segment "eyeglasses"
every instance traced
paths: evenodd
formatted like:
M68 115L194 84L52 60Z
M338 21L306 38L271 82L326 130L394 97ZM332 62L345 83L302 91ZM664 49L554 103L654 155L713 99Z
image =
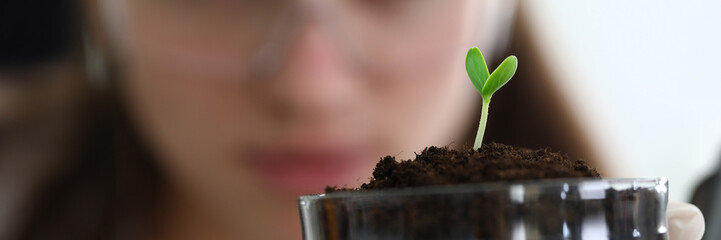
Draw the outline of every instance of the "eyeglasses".
M164 21L174 28L166 30L175 33L176 37L211 44L220 39L235 39L238 55L242 55L243 62L239 68L253 76L262 77L277 73L284 63L284 59L300 29L308 24L318 24L332 39L335 46L350 64L362 71L386 72L392 68L422 68L430 59L439 55L433 52L433 45L446 44L456 38L448 36L462 26L467 14L465 10L469 2L464 0L264 0L127 0L133 4L152 12L155 21Z

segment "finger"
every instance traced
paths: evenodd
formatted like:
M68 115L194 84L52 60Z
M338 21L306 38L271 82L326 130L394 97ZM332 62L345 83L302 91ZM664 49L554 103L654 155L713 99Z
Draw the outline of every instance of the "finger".
M695 206L691 204L679 202L672 202L674 201L668 203L667 214L667 219L669 238L671 240L697 240L701 239L705 230L705 225L704 218L700 210Z

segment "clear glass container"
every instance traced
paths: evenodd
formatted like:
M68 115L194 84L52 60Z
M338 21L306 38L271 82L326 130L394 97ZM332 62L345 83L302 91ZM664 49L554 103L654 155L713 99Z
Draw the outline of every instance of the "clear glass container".
M641 179L568 179L439 186L356 192L340 192L299 197L299 207L302 223L304 239L310 240L379 239L611 239L617 240L632 239L668 239L665 216L668 194L668 181L664 178L645 178Z

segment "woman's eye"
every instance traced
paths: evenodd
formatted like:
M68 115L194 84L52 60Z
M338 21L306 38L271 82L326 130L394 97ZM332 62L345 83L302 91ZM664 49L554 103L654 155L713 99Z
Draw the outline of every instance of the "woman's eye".
M399 2L403 2L403 0L355 0L358 1L363 2L364 4L380 6L385 6L395 4Z
M356 2L357 4L362 6L366 8L382 12L396 12L404 9L415 3L411 0L351 0ZM426 0L415 0L422 2Z

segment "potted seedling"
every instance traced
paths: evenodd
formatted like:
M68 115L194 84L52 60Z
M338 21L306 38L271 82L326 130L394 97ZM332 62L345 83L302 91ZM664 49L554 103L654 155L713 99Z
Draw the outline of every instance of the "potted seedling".
M323 239L579 239L667 239L665 216L667 197L667 181L663 178L629 179L602 179L596 170L581 160L573 161L565 155L546 149L534 150L495 143L482 144L492 95L512 79L519 63L515 56L507 57L491 74L481 53L477 48L470 48L466 60L466 68L471 81L483 98L480 123L473 148L459 150L446 147L428 147L413 159L398 161L392 156L383 157L377 164L370 180L357 189L341 189L329 187L324 194L299 197L299 203L304 239L310 240Z

